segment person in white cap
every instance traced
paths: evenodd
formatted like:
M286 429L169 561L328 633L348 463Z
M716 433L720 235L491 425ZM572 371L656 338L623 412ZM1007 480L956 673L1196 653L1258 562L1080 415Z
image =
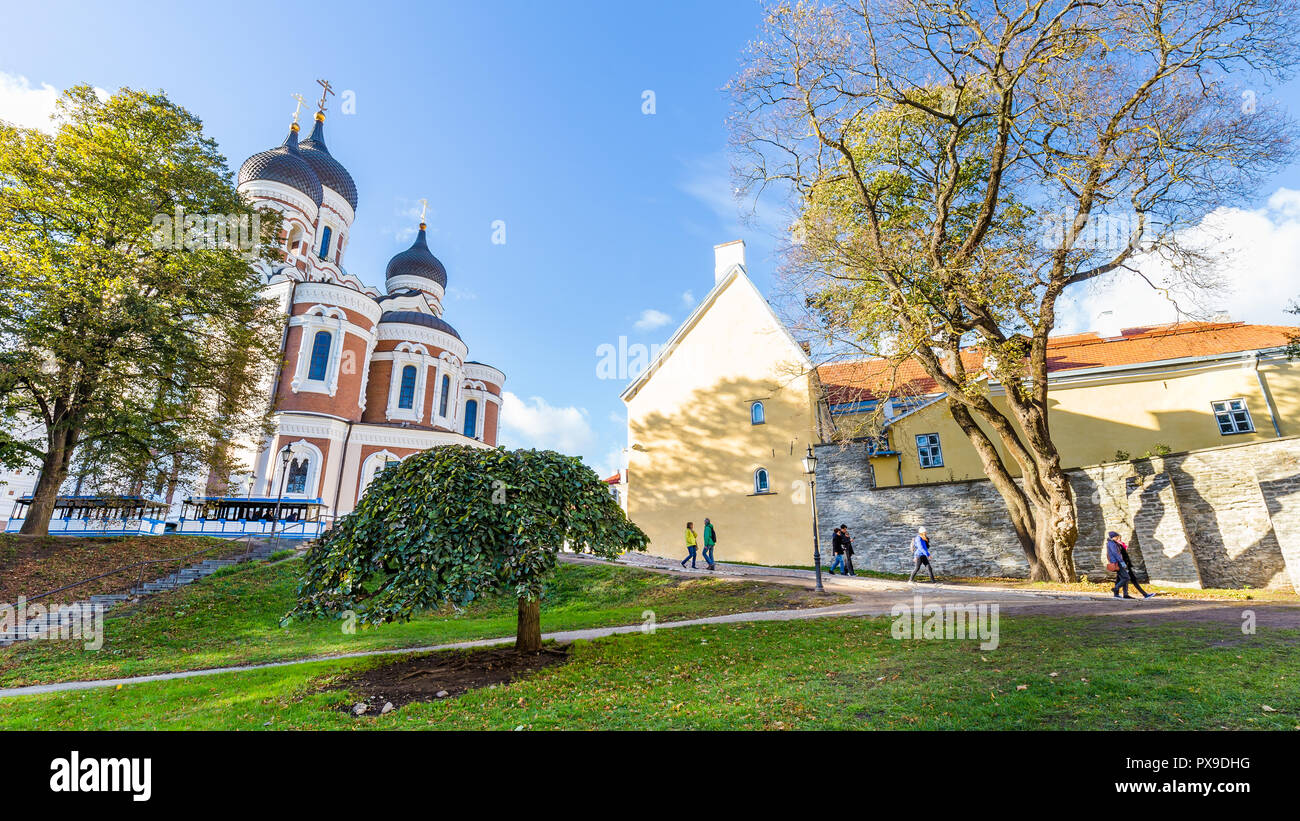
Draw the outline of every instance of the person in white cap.
M936 581L932 566L930 562L930 547L926 527L920 526L912 542L912 547L914 559L914 567L908 582L914 582L917 573L923 565L928 569L931 583Z

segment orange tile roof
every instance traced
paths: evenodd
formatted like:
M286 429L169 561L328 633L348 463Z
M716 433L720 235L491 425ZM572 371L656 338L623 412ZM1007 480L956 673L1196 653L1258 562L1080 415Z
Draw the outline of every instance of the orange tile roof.
M1300 332L1300 328L1270 325L1249 325L1242 322L1207 322L1160 325L1124 329L1120 337L1104 338L1093 332L1050 337L1048 344L1048 371L1056 372L1087 368L1120 366L1284 346ZM831 405L883 398L887 396L903 397L931 395L940 392L935 382L914 359L895 365L886 359L867 359L821 365L817 371ZM983 354L977 347L962 350L962 359L968 371L974 373L982 369Z

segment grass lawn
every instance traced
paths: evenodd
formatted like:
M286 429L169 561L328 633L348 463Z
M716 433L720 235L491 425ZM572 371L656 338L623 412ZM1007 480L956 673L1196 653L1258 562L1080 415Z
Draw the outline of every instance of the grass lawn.
M1245 637L1234 629L1204 624L1141 624L1089 618L1003 617L999 648L983 652L976 641L902 641L891 639L889 618L848 618L665 629L651 635L636 633L574 645L572 661L504 686L480 689L454 699L408 705L386 715L354 717L344 710L353 700L350 693L320 689L343 674L390 660L345 660L112 689L6 699L0 709L0 727L35 729L517 729L1263 729L1290 730L1300 725L1300 634L1290 630Z
M279 619L292 608L302 562L296 559L277 564L244 564L177 591L152 597L135 607L110 611L105 621L105 643L99 651L86 651L80 642L25 641L0 649L0 687L105 678L283 660L377 649L412 647L514 634L516 615L514 598L502 598L480 602L458 616L451 609L403 623L372 627L357 624L354 633L344 632L344 622L323 620L296 622L282 628ZM756 610L832 605L848 599L842 596L817 596L797 587L713 578L686 579L616 565L561 564L541 607L543 631L642 623L644 610L653 610L658 622Z

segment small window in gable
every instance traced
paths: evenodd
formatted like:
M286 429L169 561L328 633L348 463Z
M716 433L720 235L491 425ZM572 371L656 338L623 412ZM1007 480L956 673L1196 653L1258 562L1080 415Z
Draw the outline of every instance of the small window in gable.
M413 409L415 392L417 377L417 368L413 365L407 365L403 368L402 373L398 403L399 409Z
M757 401L752 403L751 408L751 425L759 425L765 423L765 411L763 403Z
M768 471L763 468L759 468L754 473L754 493L759 494L770 493L770 485Z

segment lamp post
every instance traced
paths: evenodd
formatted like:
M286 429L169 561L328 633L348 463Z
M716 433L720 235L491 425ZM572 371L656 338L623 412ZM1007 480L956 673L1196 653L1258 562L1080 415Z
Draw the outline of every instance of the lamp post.
M292 445L286 445L279 451L279 458L281 465L281 477L278 489L277 499L272 526L272 532L273 548L278 546L278 537L277 530L281 515L281 503L287 478L287 470L293 454Z
M810 491L813 517L814 553L815 576L816 580L815 592L824 592L822 581L822 569L819 545L819 536L818 517L816 504L815 475L817 459L811 445L808 445L806 456L802 459L804 471L809 477Z

